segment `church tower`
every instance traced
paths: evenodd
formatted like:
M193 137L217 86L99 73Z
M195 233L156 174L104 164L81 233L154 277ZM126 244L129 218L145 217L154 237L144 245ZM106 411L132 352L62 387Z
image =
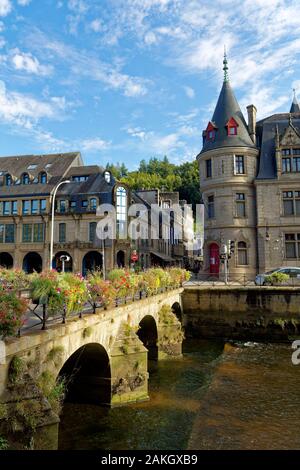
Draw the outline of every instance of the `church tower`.
M222 264L220 257L222 246L230 240L234 242L234 253L229 261L229 272L232 279L236 279L245 277L253 279L256 273L257 263L256 232L256 212L254 180L257 173L258 150L256 146L256 109L254 105L248 106L248 126L245 120L229 82L227 57L225 52L223 62L224 78L222 87L213 116L203 133L203 147L197 158L199 164L200 184L205 210L204 270L216 277L224 271L224 263Z

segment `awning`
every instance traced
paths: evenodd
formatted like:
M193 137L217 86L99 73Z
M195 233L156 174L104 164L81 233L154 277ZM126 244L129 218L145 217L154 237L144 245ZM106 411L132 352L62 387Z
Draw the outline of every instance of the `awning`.
M161 259L166 262L176 262L174 261L176 260L171 257L165 254L158 252L154 251L150 251L150 253Z

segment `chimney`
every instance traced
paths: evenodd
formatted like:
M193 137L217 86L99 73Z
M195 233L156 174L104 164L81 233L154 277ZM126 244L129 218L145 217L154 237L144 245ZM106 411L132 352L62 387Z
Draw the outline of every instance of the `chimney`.
M256 107L252 104L252 105L247 106L248 118L248 127L250 136L255 145L256 143L256 115L257 111Z

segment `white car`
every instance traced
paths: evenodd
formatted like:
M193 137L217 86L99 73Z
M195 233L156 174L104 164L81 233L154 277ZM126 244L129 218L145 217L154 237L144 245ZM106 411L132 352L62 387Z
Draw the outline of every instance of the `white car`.
M296 278L300 280L300 268L296 267L280 267L282 268L277 268L263 274L258 274L255 279L255 284L261 286L266 284L265 279L268 276L272 274L277 272L281 273L286 274L291 278Z

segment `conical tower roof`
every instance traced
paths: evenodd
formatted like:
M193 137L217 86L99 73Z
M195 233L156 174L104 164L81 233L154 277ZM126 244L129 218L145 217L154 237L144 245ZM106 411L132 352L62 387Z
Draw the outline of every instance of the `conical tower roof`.
M299 113L300 111L300 107L296 96L296 92L294 88L293 92L294 90L294 95L292 103L290 110L290 113Z
M249 134L247 125L234 94L228 79L228 73L227 60L225 55L224 60L224 81L211 122L215 129L215 137L211 140L205 139L201 153L210 150L222 147L255 147L255 146ZM228 136L227 126L228 122L232 118L237 122L237 134Z

